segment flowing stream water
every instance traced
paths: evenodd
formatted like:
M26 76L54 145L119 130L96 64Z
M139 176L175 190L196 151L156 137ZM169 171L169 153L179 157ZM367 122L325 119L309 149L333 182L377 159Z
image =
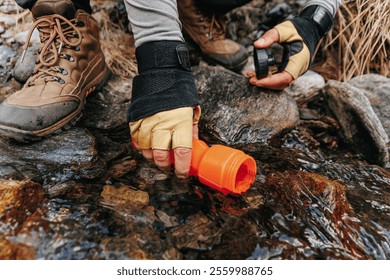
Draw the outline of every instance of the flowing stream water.
M256 182L249 191L241 195L223 195L199 184L195 177L183 181L163 173L131 151L112 167L130 166L129 171L113 177L93 181L79 180L44 186L47 194L29 232L20 232L9 240L34 248L36 259L348 259L388 259L390 255L390 171L375 165L371 165L346 152L328 153L315 149L310 151L307 145L299 141L290 133L279 148L263 144L243 145L239 147L256 159L258 167ZM138 190L147 200L143 202L134 200L134 196L126 196ZM2 233L12 231L12 226L2 224Z

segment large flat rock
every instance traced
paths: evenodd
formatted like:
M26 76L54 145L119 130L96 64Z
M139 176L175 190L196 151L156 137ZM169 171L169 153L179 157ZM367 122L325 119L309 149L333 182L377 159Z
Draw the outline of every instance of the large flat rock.
M342 130L342 135L344 139L353 149L364 157L367 161L386 166L389 164L389 154L388 150L389 138L379 118L373 109L369 100L361 90L349 84L332 80L328 82L324 89L327 99L329 107L340 123Z
M200 95L202 110L202 116L200 122L200 126L202 137L207 137L214 141L219 141L229 145L262 142L267 142L293 128L299 123L299 115L297 105L293 98L284 92L278 92L258 88L250 85L246 77L232 72L221 67L199 66L193 68L197 86Z
M62 133L50 137L41 141L28 144L20 144L9 142L4 140L0 140L0 179L17 179L21 180L26 178L33 179L37 181L64 181L83 178L88 179L96 178L104 172L106 164L104 160L100 158L96 147L97 145L95 137L84 128L76 127Z
M390 137L390 78L383 76L375 74L370 74L353 78L349 83L360 90L368 99L374 111L378 117L382 124L388 136Z

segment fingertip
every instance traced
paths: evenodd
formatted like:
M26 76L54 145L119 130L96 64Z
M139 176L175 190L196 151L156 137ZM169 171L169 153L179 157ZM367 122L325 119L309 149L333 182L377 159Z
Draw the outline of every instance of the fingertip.
M274 28L273 28L268 31L260 38L256 41L254 42L254 46L257 48L267 48L271 46L272 44L277 43L279 42L280 38L278 31Z
M166 171L170 169L171 162L170 157L170 152L167 150L156 149L154 150L153 151L153 159L155 163L161 170Z
M258 81L259 80L255 77L253 77L249 79L249 83L252 85L257 85Z
M254 42L254 46L257 48L261 48L265 46L264 45L266 42L264 38L260 38Z
M191 148L187 148L179 147L174 149L175 172L175 175L180 178L184 178L188 177L191 162L192 150Z
M139 150L140 153L148 160L153 160L153 151L150 149L146 149L144 150Z
M246 76L250 78L255 77L256 74L254 70L248 70L245 74Z

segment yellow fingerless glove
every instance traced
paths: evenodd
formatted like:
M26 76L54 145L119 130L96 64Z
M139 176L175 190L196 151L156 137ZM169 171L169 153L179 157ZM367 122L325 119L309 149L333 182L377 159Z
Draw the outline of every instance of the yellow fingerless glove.
M287 55L288 62L284 70L290 74L291 74L294 79L296 79L308 70L311 60L311 55L309 49L303 40L303 39L298 33L295 27L291 21L286 21L274 27L276 28L279 34L280 38L280 43L284 44L285 50L285 55Z
M195 109L191 107L186 107L160 112L140 120L130 123L130 130L132 139L141 150L150 149L170 150L179 147L188 148L192 148L193 130L193 126L198 123L200 116L200 108L198 105Z

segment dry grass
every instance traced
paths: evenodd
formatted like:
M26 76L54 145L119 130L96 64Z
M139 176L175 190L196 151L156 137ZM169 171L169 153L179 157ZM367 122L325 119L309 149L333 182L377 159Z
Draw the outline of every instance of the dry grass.
M137 66L135 56L134 40L132 34L125 32L124 28L117 24L113 23L108 14L103 10L93 14L94 18L98 21L100 28L100 40L103 52L104 52L106 63L112 72L123 77L134 77L137 72Z
M389 55L390 37L390 0L356 0L354 1L346 1L339 11L332 34L330 34L325 48L326 51L337 54L336 60L337 66L337 79L346 81L356 76L374 72L389 77L390 73Z

